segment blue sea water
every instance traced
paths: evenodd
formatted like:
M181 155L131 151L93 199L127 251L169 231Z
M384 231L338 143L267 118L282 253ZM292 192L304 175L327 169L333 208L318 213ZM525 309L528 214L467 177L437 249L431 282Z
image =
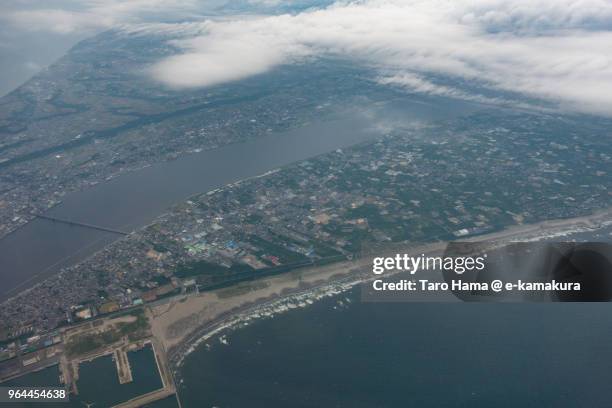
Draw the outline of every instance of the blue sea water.
M538 407L574 407L601 408L612 407L612 388L609 381L612 368L612 304L605 303L362 303L359 286L350 291L318 302L306 308L293 310L223 334L228 344L213 337L189 354L179 372L183 382L180 388L181 401L185 407L433 407ZM564 237L565 241L588 242L612 242L612 225L598 230L577 232Z
M347 292L323 299L310 306L256 321L245 327L230 330L208 340L187 356L179 374L179 392L182 407L448 407L566 407L607 408L612 407L612 389L609 385L612 366L612 304L601 303L361 303L360 286ZM81 366L80 395L72 398L70 406L81 406L83 401L96 401L98 406L108 406L160 387L161 383L151 348L129 353L135 383L119 386L114 365L109 356ZM57 365L12 381L10 385L59 385ZM610 226L595 232L582 232L566 237L568 241L610 241L612 230ZM155 403L149 407L177 407L176 399L172 397ZM25 404L13 406L43 406Z
M531 407L612 407L612 389L609 384L612 361L612 322L609 304L513 304L467 303L430 304L424 303L360 303L357 288L349 293L326 299L307 308L292 311L229 333L227 346L213 339L188 356L182 369L181 401L184 407ZM346 296L354 301L347 306Z

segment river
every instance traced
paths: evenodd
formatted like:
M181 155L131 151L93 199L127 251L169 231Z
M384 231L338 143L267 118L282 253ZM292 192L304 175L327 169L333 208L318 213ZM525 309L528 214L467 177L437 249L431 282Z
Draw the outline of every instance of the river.
M290 131L269 135L247 142L225 146L218 149L182 156L178 159L124 174L84 190L67 195L62 203L48 211L45 215L122 231L132 231L151 222L172 205L185 199L194 194L211 190L241 179L261 174L278 167L336 149L365 141L375 136L376 132L362 120L343 118L310 125ZM4 299L17 289L23 289L32 284L78 262L122 236L113 233L40 219L36 219L0 241L0 280L3 284L1 288L0 301Z
M472 111L476 108L468 104L430 98L401 98L385 105L366 109L344 109L345 113L289 131L274 133L243 143L229 145L213 150L185 155L175 160L156 164L138 171L127 172L109 181L66 195L62 203L49 210L45 215L127 232L133 231L150 223L174 204L180 202L197 193L206 192L244 178L252 177L291 163L369 140L381 135L390 125L397 122L438 120ZM118 234L40 219L36 219L0 240L0 302L13 295L56 273L62 268L76 264L122 236Z

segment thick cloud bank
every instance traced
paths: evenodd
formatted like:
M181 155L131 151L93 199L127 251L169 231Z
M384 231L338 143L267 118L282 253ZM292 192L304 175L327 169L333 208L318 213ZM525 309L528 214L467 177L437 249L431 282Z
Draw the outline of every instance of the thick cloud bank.
M261 73L281 64L292 63L319 55L330 54L352 58L379 69L379 82L408 88L420 92L475 99L482 98L448 86L435 83L426 78L441 77L461 79L493 91L515 92L554 103L567 110L612 115L612 2L605 0L409 0L401 1L387 0L337 3L324 9L310 10L296 14L204 22L198 25L197 34L185 34L185 38L174 41L185 53L161 61L151 69L152 75L161 82L177 88L209 86Z

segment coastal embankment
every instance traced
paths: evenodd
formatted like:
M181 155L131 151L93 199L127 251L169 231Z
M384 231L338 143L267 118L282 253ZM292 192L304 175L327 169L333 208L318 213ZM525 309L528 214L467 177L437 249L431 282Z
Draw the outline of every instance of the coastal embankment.
M300 303L306 304L313 302L307 295L317 292L320 298L326 293L338 293L374 277L371 272L372 257L389 255L400 252L415 254L432 254L444 251L448 242L433 242L424 244L412 243L399 243L377 248L372 248L354 259L318 267L311 267L300 269L280 275L242 283L226 288L172 299L165 303L151 307L152 333L164 346L168 353L173 368L180 364L185 354L203 339L234 325L269 313L258 313L262 309L270 309L271 305L290 298L298 298ZM462 238L462 241L477 242L487 242L501 245L511 242L561 238L569 234L584 231L594 230L612 225L612 207L588 216L566 219L550 220L528 225L517 225L492 233ZM286 310L294 307L295 303L286 303L277 310ZM308 298L308 303L302 301Z

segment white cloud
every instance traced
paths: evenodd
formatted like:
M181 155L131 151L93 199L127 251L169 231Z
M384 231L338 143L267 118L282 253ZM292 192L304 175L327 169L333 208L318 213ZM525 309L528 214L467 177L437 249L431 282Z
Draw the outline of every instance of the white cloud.
M136 23L152 18L157 19L171 15L175 17L190 15L198 9L198 0L128 0L84 0L78 1L70 0L53 7L39 7L37 2L26 1L18 4L19 8L4 11L0 19L23 30L32 31L43 31L64 34L93 31L110 28L121 24Z
M612 8L608 0L537 0L531 1L483 0L475 0L463 7L459 8L456 17L460 22L468 24L478 24L490 31L506 31L530 33L536 33L553 29L575 29L579 28L608 29L612 26Z
M303 58L326 54L340 55L377 68L379 82L411 89L415 91L476 100L500 101L504 98L470 94L464 89L435 82L437 78L462 79L489 90L513 92L559 104L562 108L612 115L612 0L369 0L353 1L341 0L327 8L315 10L310 9L294 15L248 16L190 24L181 40L172 40L184 52L157 63L150 71L154 78L170 86L180 88L209 86L262 73L282 64L300 62ZM22 0L7 7L0 16L0 21L24 30L63 33L86 33L127 24L175 20L192 20L203 12L227 4L229 0L49 0L43 9L37 0ZM276 0L241 0L240 4L279 6L287 3ZM185 24L155 26L160 31L184 30ZM308 4L307 0L288 3Z
M31 31L50 32L60 34L89 33L126 24L150 22L192 20L200 18L204 15L213 15L239 11L250 13L265 12L269 13L281 8L306 7L316 0L45 0L22 0L9 4L0 6L0 20L22 30Z
M599 0L404 0L374 0L351 3L339 3L321 10L312 10L293 15L284 15L201 23L203 33L174 43L184 49L184 53L160 62L152 71L156 78L171 86L205 86L261 73L281 64L294 62L304 57L329 53L349 57L378 68L383 72L395 72L390 77L398 78L411 79L414 89L424 92L446 93L450 96L462 97L462 91L422 81L427 74L470 80L492 90L516 92L558 103L564 108L612 115L612 2Z
M511 102L502 98L493 98L474 93L470 93L456 88L443 85L436 84L416 74L408 72L378 77L377 82L383 85L390 85L405 88L410 91L424 94L448 97L459 99L463 99L481 103L504 105L511 104Z
M227 24L215 22L206 22L202 28L208 34L184 40L172 42L185 49L194 51L171 57L162 61L153 67L152 74L159 80L179 88L183 87L206 86L238 79L264 72L277 65L286 62L289 56L307 56L312 50L290 39L286 40L276 32L267 32L263 30L254 30L245 35L243 28L240 24ZM219 26L223 27L222 32L217 31Z
M94 14L87 12L67 11L59 9L36 9L38 10L16 11L5 16L6 19L10 19L10 22L30 31L50 31L55 33L66 34L73 33L77 31L98 29L111 27L116 21L111 17L97 16Z

